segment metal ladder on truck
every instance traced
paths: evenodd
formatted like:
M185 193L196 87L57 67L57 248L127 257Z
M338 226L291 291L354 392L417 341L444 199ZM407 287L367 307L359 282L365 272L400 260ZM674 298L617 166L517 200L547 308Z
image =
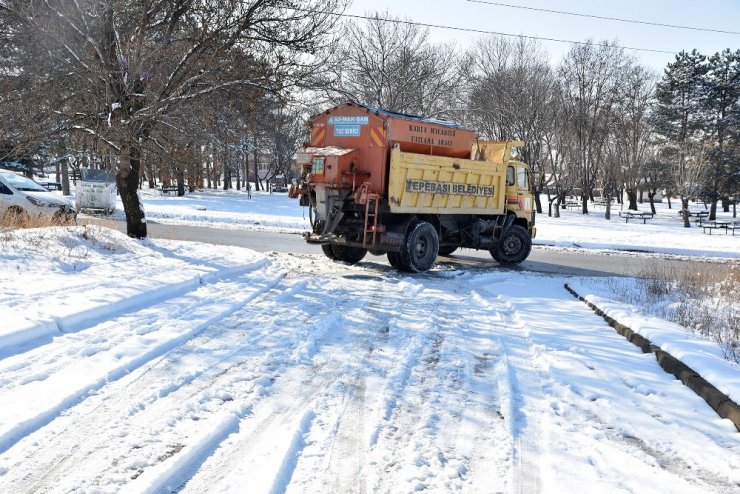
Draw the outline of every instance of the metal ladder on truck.
M376 193L372 193L367 190L367 184L362 184L359 196L360 202L365 204L365 213L363 233L363 248L368 248L374 246L377 240L377 233L385 231L384 226L378 224L380 194Z

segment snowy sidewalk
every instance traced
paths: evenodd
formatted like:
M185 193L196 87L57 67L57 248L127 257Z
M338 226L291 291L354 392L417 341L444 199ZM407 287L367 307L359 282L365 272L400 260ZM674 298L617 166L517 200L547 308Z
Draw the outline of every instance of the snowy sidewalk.
M654 317L647 316L640 312L639 308L594 295L590 289L581 283L573 282L571 286L579 296L592 303L607 315L628 327L677 359L695 371L735 402L740 404L740 365L725 359L720 348L716 343L693 336L684 328L676 324Z

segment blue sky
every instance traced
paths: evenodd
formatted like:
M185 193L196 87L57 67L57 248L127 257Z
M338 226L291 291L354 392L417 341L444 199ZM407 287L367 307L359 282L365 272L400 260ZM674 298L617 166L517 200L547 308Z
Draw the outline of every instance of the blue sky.
M725 48L740 49L740 34L728 34L653 26L533 11L461 0L354 0L346 13L361 15L377 11L390 13L395 16L418 22L566 40L581 41L588 39L617 41L622 46L676 52L695 48L704 54L710 55ZM611 0L503 0L499 2L490 0L495 3L573 12L600 16L740 32L740 0ZM469 47L479 34L432 28L429 33L434 41L455 41L461 49ZM629 51L645 65L660 71L674 58L674 54L639 51ZM571 48L571 44L546 41L541 41L555 63Z

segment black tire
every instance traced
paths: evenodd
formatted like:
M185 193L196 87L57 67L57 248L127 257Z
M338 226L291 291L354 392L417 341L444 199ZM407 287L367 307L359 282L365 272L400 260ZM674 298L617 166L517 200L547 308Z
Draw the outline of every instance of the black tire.
M355 264L362 260L367 253L367 249L356 247L337 245L331 245L334 255L336 260L345 262L349 264Z
M321 248L323 252L326 256L327 257L332 260L337 260L337 258L335 254L331 244L323 244L322 243Z
M527 231L522 227L518 225L512 225L503 235L496 246L490 250L492 256L498 263L506 265L519 264L527 258L531 250L532 244L531 239Z
M400 256L401 264L401 269L411 272L424 272L431 268L438 255L439 245L439 240L437 232L433 225L427 222L422 221L412 226L406 237Z
M438 255L443 256L447 256L451 254L457 250L459 248L456 246L446 246L442 247L439 247L438 251Z
M401 264L400 253L396 252L389 252L388 251L387 256L389 263L393 268L397 269L401 269Z

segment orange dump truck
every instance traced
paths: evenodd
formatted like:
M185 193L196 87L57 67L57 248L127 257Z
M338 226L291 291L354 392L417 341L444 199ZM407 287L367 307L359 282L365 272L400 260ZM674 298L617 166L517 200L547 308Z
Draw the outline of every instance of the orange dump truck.
M289 194L309 209L313 231L305 235L307 242L319 244L330 259L357 263L369 252L375 255L386 254L391 265L401 270L415 272L429 270L438 255L448 255L459 248L487 249L501 264L515 264L525 260L531 249L535 219L530 170L526 164L512 157L512 150L523 145L522 141L478 141L472 131L452 122L392 112L355 103L346 103L314 116L309 120L311 143L296 154L296 161L301 170L301 181L292 185Z

